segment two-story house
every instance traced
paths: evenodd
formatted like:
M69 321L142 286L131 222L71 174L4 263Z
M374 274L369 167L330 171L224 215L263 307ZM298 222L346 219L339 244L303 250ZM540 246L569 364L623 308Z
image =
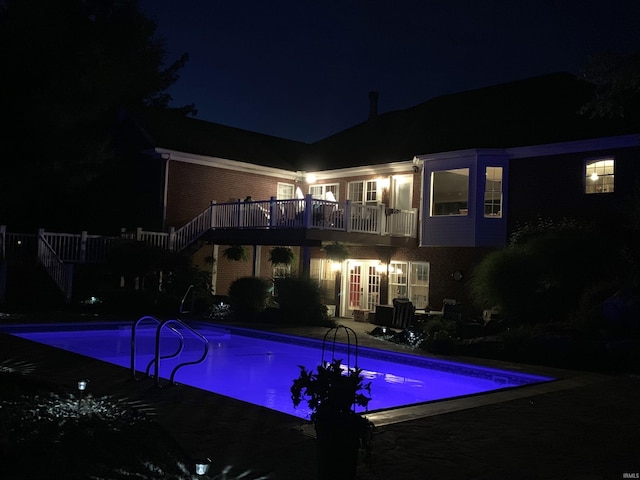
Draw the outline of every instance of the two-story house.
M128 131L127 141L142 174L136 193L141 208L135 221L144 228L170 231L178 246L199 245L193 261L203 265L207 256L215 259L211 277L217 294L224 294L235 277L250 275L270 277L281 273L267 262L271 246L290 246L295 252L298 272L306 272L325 286L325 300L346 317L356 310L372 310L398 296L408 296L418 308L440 306L444 297L465 300L464 280L487 251L504 246L518 222L538 217L587 217L612 225L620 221L619 210L640 174L640 136L621 121L589 118L578 111L592 94L590 86L566 74L557 74L441 97L405 110L377 114L376 95L370 95L369 116L364 122L313 144L305 144L166 113L134 112L122 119L123 131ZM338 264L327 260L321 246L337 241L349 245L350 258ZM220 253L229 245L245 245L251 257L247 263L227 261Z

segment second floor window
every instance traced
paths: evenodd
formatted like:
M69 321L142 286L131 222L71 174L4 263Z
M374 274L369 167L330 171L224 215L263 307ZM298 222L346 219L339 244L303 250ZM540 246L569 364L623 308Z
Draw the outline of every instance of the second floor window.
M431 172L431 216L457 215L468 215L469 189L469 168L455 169Z
M484 216L490 218L498 218L502 217L502 183L503 167L487 167L485 174L486 178L485 183L484 206Z
M586 174L585 183L585 194L608 193L614 192L614 169L615 163L613 158L601 159L587 162L585 170Z

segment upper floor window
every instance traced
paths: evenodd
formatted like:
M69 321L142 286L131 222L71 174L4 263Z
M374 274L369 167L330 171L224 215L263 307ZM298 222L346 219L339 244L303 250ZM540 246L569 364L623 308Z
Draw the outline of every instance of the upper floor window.
M502 217L502 185L503 167L487 167L485 174L486 178L485 183L484 206L484 216L491 218L498 218Z
M368 180L364 181L350 182L348 185L348 198L351 202L369 205L377 205L379 203L380 196L378 192L378 184L377 180Z
M295 198L295 188L293 184L290 184L278 182L277 185L277 199L284 200L291 199Z
M435 171L431 173L431 216L454 215L468 215L469 189L469 168L461 168L441 171Z
M589 194L596 193L609 193L614 192L614 158L609 158L607 159L596 160L587 162L585 171L586 175L585 182L585 193Z
M339 184L321 184L317 185L310 185L309 192L313 198L323 200L332 200L333 197L337 202L338 198ZM332 195L327 195L329 191Z

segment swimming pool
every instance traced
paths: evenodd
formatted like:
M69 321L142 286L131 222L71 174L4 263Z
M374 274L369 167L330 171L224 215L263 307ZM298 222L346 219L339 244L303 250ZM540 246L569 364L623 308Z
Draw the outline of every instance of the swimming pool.
M306 419L310 413L304 404L294 409L290 396L290 386L299 373L299 364L312 369L322 362L322 342L317 340L233 327L207 324L191 324L209 340L209 353L202 364L182 368L176 372L174 381ZM547 382L551 377L471 365L414 355L360 347L358 351L358 367L363 368L363 375L372 382L369 411L383 410ZM89 323L21 326L0 326L0 330L30 340L73 352L124 367L130 368L131 338L131 323ZM140 325L136 333L136 365L138 371L144 371L154 356L156 325ZM202 353L202 343L197 338L185 335L183 352L178 359L161 360L159 372L160 377L167 379L179 361L196 360ZM169 354L177 350L178 337L167 332L162 335L161 354ZM343 344L336 344L335 357L347 363L347 347ZM352 348L350 357L352 367L355 359Z

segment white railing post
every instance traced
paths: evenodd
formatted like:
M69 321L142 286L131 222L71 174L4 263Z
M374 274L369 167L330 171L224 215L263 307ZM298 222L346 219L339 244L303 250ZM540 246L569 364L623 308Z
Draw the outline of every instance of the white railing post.
M345 225L344 226L346 232L351 232L352 228L351 213L351 202L350 200L346 200L344 217L344 221Z
M243 221L242 220L242 203L241 199L237 199L237 224L239 228L243 227L244 225Z
M307 229L311 227L313 218L313 214L312 207L313 209L312 194L305 194L305 204L303 222L303 227Z
M270 197L269 210L269 228L273 228L276 224L276 199L275 195Z
M142 227L137 227L136 229L136 233L135 240L137 241L141 241L142 239L142 234L143 230Z
M41 240L39 239L44 238L45 232L44 228L40 228L39 230L38 228L37 246L37 253L39 260L43 254L42 249Z
M81 232L78 259L79 263L85 263L86 261L87 242L87 238L88 232L86 231Z
M216 208L215 209L216 202L215 200L211 200L210 205L210 217L209 215L210 228L216 228L217 224L215 220L215 216Z
M410 235L411 238L417 238L418 218L419 218L417 208L413 208L411 209L412 213Z
M173 226L169 228L168 249L170 251L174 251L175 249L176 243L176 239L175 226L174 228Z
M386 217L385 212L386 208L385 204L380 204L376 214L377 214L376 233L379 235L384 235L385 231L385 223Z

